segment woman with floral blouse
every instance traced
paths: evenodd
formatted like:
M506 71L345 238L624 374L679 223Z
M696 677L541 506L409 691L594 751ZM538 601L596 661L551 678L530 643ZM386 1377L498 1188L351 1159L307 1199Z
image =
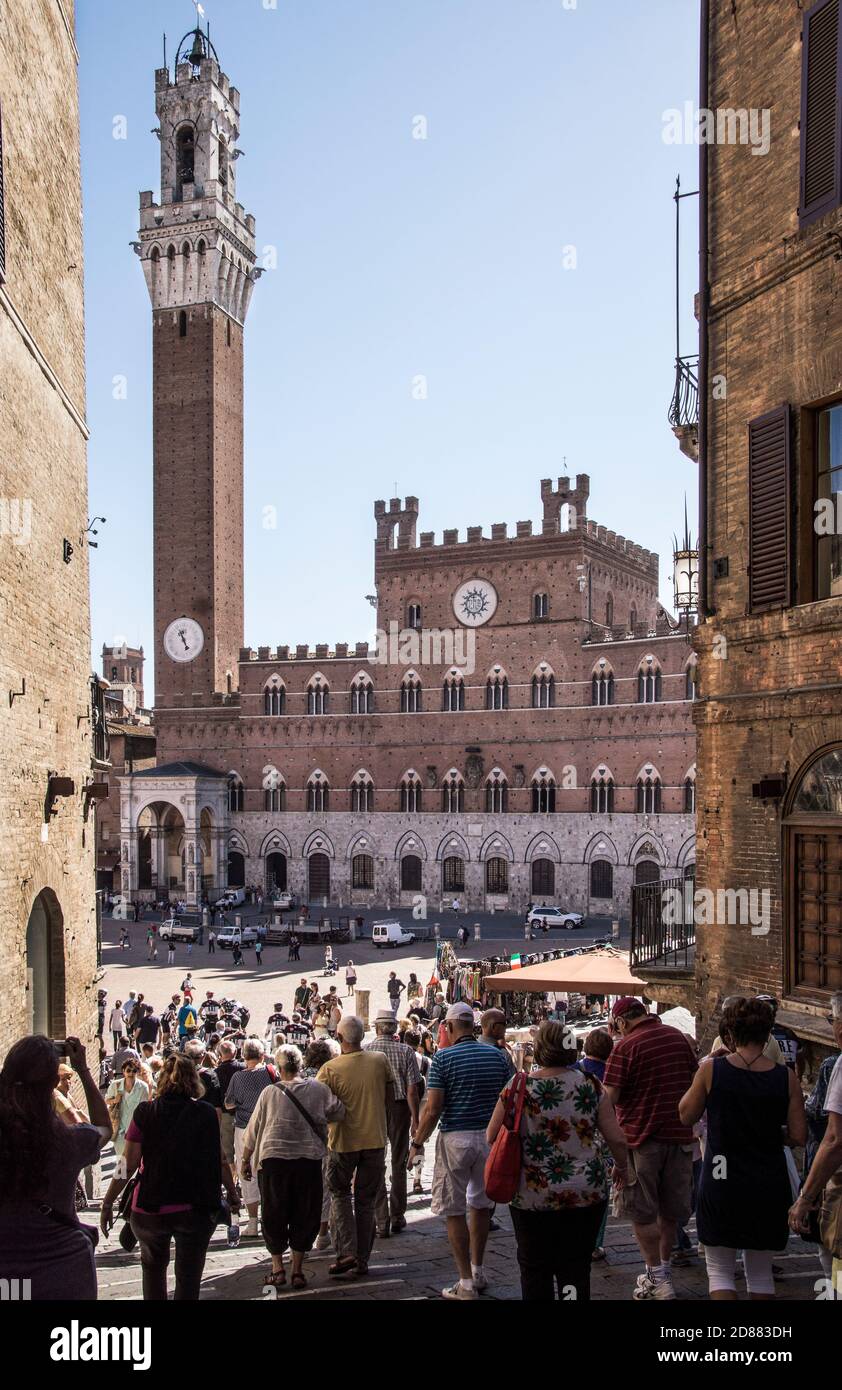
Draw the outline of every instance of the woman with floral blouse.
M555 1301L557 1283L559 1300L590 1300L591 1257L607 1206L606 1143L614 1157L616 1171L622 1180L627 1168L627 1146L611 1104L592 1079L578 1068L576 1046L563 1024L546 1020L539 1028L534 1045L535 1070L528 1074L520 1129L522 1158L519 1188L511 1204L524 1301ZM503 1090L487 1130L487 1140L492 1144L502 1125L512 1087L524 1083L516 1077Z

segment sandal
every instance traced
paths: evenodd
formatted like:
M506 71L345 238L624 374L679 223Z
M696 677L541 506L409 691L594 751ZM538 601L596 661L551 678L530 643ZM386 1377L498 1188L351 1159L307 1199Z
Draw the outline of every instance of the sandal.
M272 1287L277 1288L286 1286L286 1272L282 1269L278 1271L272 1271L265 1276L263 1282L264 1287Z
M297 1272L292 1274L290 1282L292 1288L296 1289L306 1288L308 1280L306 1275L302 1272Z
M341 1259L329 1267L328 1273L331 1278L335 1278L342 1279L356 1276L358 1266L356 1257L350 1256Z

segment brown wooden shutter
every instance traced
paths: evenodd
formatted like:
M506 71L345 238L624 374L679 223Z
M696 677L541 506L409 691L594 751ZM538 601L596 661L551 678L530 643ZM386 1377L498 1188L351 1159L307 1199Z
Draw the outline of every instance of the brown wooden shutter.
M842 0L820 0L805 16L803 35L801 126L801 168L800 221L803 226L838 206L842 200Z
M3 172L3 146L2 123L2 107L0 107L0 284L4 283L6 276L6 247L5 224L4 183Z
M789 606L791 602L791 454L791 407L785 405L749 423L749 609L754 612Z

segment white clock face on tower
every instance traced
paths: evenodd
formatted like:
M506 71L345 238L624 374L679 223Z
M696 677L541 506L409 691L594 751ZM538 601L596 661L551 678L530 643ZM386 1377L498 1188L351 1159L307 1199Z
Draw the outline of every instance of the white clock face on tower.
M498 602L498 596L495 588L488 580L473 578L460 585L453 598L453 607L454 615L461 624L470 628L476 628L488 622L494 615Z
M194 660L202 651L204 644L204 633L198 622L193 619L185 617L171 622L164 632L163 643L166 654L174 661L182 663Z

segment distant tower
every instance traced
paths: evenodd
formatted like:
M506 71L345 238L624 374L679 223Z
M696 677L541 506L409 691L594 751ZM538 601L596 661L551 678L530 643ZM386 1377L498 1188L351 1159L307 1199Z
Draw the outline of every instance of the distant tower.
M123 644L119 646L104 645L102 649L102 673L113 689L121 689L124 707L132 713L144 706L144 679L143 675L144 659L143 646L136 649Z
M243 640L243 328L255 279L255 222L235 199L236 144L239 136L239 94L220 69L216 50L199 27L183 39L176 53L174 82L167 67L156 71L156 97L161 157L161 202L156 204L150 191L141 194L140 256L153 307L154 494L154 600L156 704L180 703L196 692L227 691L236 685L239 650Z

